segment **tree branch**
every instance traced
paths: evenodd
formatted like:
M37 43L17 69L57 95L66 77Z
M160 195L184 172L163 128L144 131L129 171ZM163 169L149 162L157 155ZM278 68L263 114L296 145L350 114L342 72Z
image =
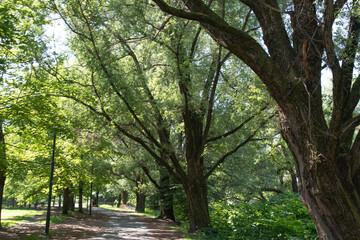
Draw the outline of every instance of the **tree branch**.
M160 190L161 188L157 182L153 179L149 172L148 168L143 165L141 165L141 167L145 174L154 185L156 188Z
M278 194L280 194L284 192L280 190L275 188L269 188L263 187L265 188L261 188L261 191L267 191L274 192Z
M215 171L218 166L226 160L226 158L227 158L236 152L242 147L248 143L249 142L254 140L253 138L260 129L264 127L264 126L271 118L275 116L275 113L268 118L263 121L262 122L259 127L255 130L242 142L238 145L232 150L223 155L214 165L205 175L205 178L207 178Z
M266 109L268 108L269 104L268 104L264 106L264 107L260 109L260 111L254 114L241 123L239 126L229 131L222 135L208 139L206 142L207 143L221 139L226 137L230 135L235 133L243 127L250 121L253 119L262 112Z
M360 125L360 115L358 115L354 117L345 123L343 128L342 129L340 136L341 137L345 136L351 132L354 131L355 128Z

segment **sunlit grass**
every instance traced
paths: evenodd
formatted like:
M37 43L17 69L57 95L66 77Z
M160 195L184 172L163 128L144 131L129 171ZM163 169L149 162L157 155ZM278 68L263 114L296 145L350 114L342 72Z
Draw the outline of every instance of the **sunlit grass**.
M31 218L38 215L41 215L46 212L42 210L29 209L15 208L4 208L1 213L2 225L3 227L7 226L18 225L24 222L31 220Z
M159 211L156 211L146 208L145 213L140 213L136 212L133 210L129 209L117 208L116 206L106 205L101 205L100 208L108 209L109 210L120 211L131 212L136 214L139 215L151 217L155 217L159 216Z
M52 216L51 215L50 222L51 223L62 223L68 216L61 214L57 214ZM38 221L40 223L46 223L46 219Z

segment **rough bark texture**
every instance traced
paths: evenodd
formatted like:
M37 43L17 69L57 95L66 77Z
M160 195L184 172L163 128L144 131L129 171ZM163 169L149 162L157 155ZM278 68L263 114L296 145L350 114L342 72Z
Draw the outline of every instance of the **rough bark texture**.
M191 179L188 184L184 188L187 196L189 211L189 232L194 232L200 229L202 230L211 227L209 211L208 207L207 190L206 180L204 179L203 175L198 176L192 175Z

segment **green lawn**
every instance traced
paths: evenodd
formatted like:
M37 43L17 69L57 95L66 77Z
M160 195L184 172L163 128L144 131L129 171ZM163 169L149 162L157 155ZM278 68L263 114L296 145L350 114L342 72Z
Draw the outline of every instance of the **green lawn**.
M6 209L2 209L1 217L2 221L2 226L18 225L23 222L28 221L34 216L39 215L41 215L46 212L42 210L29 209L15 208L4 208Z

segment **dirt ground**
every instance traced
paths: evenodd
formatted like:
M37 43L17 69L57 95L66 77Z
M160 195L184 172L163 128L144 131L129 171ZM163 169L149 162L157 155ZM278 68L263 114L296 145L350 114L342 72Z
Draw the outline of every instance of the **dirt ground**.
M45 230L45 223L41 223L37 222L46 218L46 214L34 217L31 221L23 223L17 226L5 227L0 233L0 239L8 240L43 239L62 239L66 240L75 239L86 239L90 237L95 235L100 232L104 229L109 218L107 215L93 211L92 216L86 214L70 213L68 218L64 221L60 223L50 223L50 236L47 236L44 234ZM53 213L61 213L56 211Z
M93 211L91 216L87 214L71 213L67 219L61 223L50 223L50 236L46 236L44 233L45 229L45 223L36 222L46 218L46 215L36 216L30 221L17 226L6 227L0 231L0 240L21 240L44 239L74 240L77 239L87 239L95 236L105 231L105 229L109 220L109 215L103 213L98 211ZM181 233L170 230L168 226L169 222L166 221L143 216L138 216L141 221L145 223L151 234L151 239L181 239ZM52 214L59 213L60 212L55 212ZM133 215L130 212L129 215Z

